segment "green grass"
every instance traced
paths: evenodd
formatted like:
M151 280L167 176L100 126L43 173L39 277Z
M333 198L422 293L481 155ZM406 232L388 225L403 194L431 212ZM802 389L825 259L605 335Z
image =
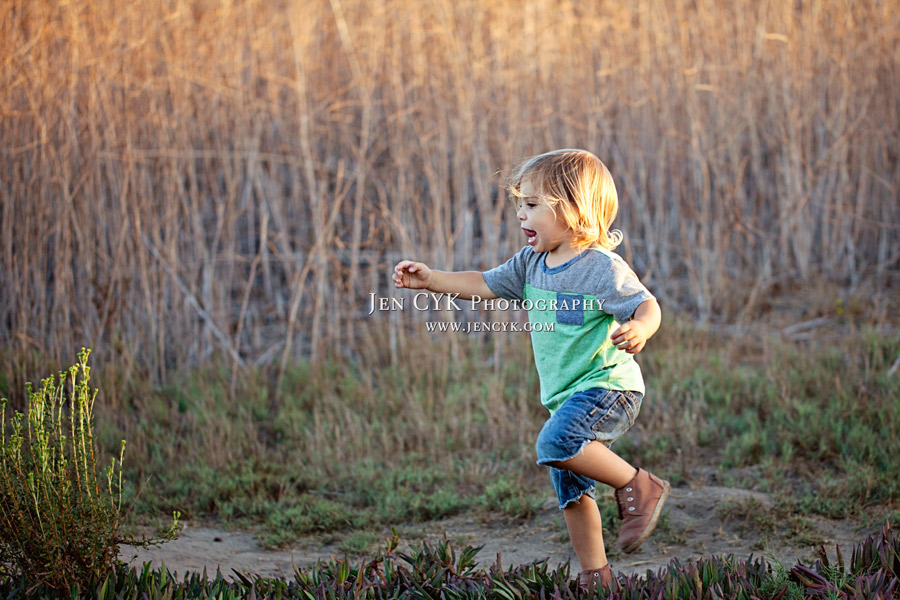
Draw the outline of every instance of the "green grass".
M533 442L547 413L538 404L539 391L527 344L505 344L498 362L491 344L462 338L454 352L441 340L423 339L410 342L398 366L373 353L370 360L334 358L320 365L299 364L287 372L280 389L273 389L274 377L264 369L246 370L232 385L231 371L215 368L182 372L162 388L135 389L114 405L97 404L96 440L110 455L123 437L130 440L125 482L148 482L134 509L139 523L161 523L176 509L187 519L215 518L226 526L255 529L268 546L284 546L305 534L340 536L466 513L501 513L510 517L531 517L552 493L546 470L534 465ZM861 329L822 341L785 343L778 338L724 339L682 323L667 323L640 359L649 387L636 427L613 447L627 459L670 478L677 485L690 484L698 467L715 467L724 483L774 493L780 515L860 516L873 507L897 511L900 498L900 383L886 372L900 353L900 337ZM617 523L612 502L602 501L608 538L614 539ZM135 486L130 483L125 495L134 497Z
M381 550L363 559L333 558L308 569L296 569L290 578L268 578L236 572L228 578L218 571L213 579L208 574L188 573L180 580L164 567L153 570L148 562L140 570L121 564L98 583L69 589L71 598L221 598L299 598L320 599L447 598L466 599L501 598L508 600L545 597L573 600L601 595L612 600L639 598L748 598L781 599L857 597L862 599L895 597L896 578L900 575L900 539L890 525L883 526L880 535L870 535L861 543L853 545L848 561L838 551L837 560L832 563L824 549L814 564L797 563L789 568L776 560L768 563L758 556L743 560L733 556L703 557L683 564L675 558L656 573L649 571L644 575L618 574L615 588L586 594L578 588L569 563L550 569L546 560L503 567L499 561L484 568L477 565L478 546L458 545L448 540L401 553L396 532L388 539ZM59 598L59 590L32 584L30 574L18 575L0 572L0 597ZM348 552L368 546L374 539L369 535L355 535L344 541Z
M777 597L783 600L804 600L803 588L795 582L789 580L789 569L780 562L770 557L771 569L759 587L760 596L765 599L769 600Z
M349 362L334 361L316 368L303 364L288 372L281 390L272 390L265 371L250 372L240 381L234 397L229 397L229 373L213 370L190 374L136 402L126 402L131 412L123 419L135 457L128 480L149 482L152 493L141 495L135 510L146 522L179 506L184 519L216 517L227 526L254 528L267 546L286 546L302 535L371 530L476 511L491 511L514 517L532 516L551 492L546 471L533 464L530 444L542 409L533 402L525 402L523 389L536 388L533 376L514 363L476 379L464 375L475 363L450 368L437 351L428 370L419 370L411 376L392 367L364 372Z
M725 473L755 468L755 476L743 475L741 484L777 493L791 491L791 510L839 518L862 513L865 507L884 504L897 506L900 490L900 381L886 372L900 354L900 338L863 330L848 338L819 339L808 343L781 343L776 339L762 341L752 354L737 353L725 343L697 350L682 346L649 355L649 379L663 395L662 416L645 430L646 444L627 446L630 459L668 469L674 481L684 473L680 465L672 465L674 447L687 456L682 462L712 461ZM684 367L681 376L672 371Z
M774 544L790 543L804 547L818 547L826 541L803 515L794 510L795 506L782 500L771 506L764 506L758 499L751 497L739 502L727 502L720 505L717 512L722 520L736 523L740 534L752 533L760 537L751 549L756 551L764 550Z

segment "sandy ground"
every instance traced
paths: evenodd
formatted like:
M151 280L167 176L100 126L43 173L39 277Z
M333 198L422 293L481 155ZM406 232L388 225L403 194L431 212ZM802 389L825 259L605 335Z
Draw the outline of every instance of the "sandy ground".
M613 551L615 540L605 540L614 570L618 572L644 574L649 570L656 571L676 558L682 561L703 556L732 554L739 558L763 555L773 556L789 567L799 560L810 561L815 558L818 543L823 543L830 556L835 556L835 545L839 544L847 555L854 544L880 529L877 523L867 529L851 522L809 518L810 530L803 545L792 545L776 538L768 548L763 548L760 535L741 515L727 514L727 507L749 503L764 508L771 506L771 498L767 494L723 487L708 486L697 488L673 488L660 526L638 552L628 555ZM302 569L333 556L344 556L335 543L323 543L322 538L310 537L299 539L293 547L285 550L264 550L252 534L185 523L177 540L149 550L121 547L121 558L138 567L148 560L155 566L163 564L172 572L182 575L187 571L215 573L218 568L228 577L234 570L248 575L273 576L291 576L294 565ZM562 517L553 500L548 500L536 516L528 520L494 519L460 516L438 521L411 525L402 529L401 548L420 547L423 541L435 543L446 537L459 549L466 545L483 546L477 560L484 565L500 560L504 566L548 559L551 567L570 561L572 571L577 572L578 562L568 542Z

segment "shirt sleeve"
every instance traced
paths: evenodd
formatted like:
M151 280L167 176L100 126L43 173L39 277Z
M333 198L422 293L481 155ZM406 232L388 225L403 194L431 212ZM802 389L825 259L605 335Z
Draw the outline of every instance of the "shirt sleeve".
M483 273L484 281L494 294L501 298L509 300L522 300L524 296L524 287L526 279L526 252L534 252L530 247L526 246L502 265Z
M602 311L612 315L618 323L623 323L629 320L634 314L639 305L645 301L655 298L640 281L622 257L614 256L610 261L608 274L604 278L599 292L596 297L598 301L602 302Z

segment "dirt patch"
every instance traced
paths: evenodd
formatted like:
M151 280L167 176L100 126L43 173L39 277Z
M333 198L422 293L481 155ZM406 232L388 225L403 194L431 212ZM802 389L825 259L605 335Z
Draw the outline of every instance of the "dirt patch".
M615 540L605 540L615 572L642 574L660 569L676 558L682 561L709 555L772 556L789 567L797 562L813 560L821 543L832 557L837 543L849 556L849 548L880 528L878 523L867 527L851 522L812 518L792 518L784 522L777 521L771 508L772 500L767 494L725 487L708 486L696 488L673 488L659 527L638 552L628 555L615 551ZM262 549L253 534L185 523L177 540L149 550L122 547L120 557L137 567L149 561L156 567L163 564L171 571L181 574L206 570L212 576L219 568L226 577L235 571L269 577L291 575L294 567L310 567L318 561L345 554L335 543L325 543L318 537L303 537L291 549L276 551ZM401 548L420 547L423 541L433 544L446 538L460 548L466 545L484 546L477 558L482 566L499 561L505 566L547 559L553 567L571 561L572 572L578 572L578 563L567 537L563 520L554 500L547 501L535 517L527 520L491 519L463 516L409 526L402 530ZM611 498L603 497L599 502L612 502Z

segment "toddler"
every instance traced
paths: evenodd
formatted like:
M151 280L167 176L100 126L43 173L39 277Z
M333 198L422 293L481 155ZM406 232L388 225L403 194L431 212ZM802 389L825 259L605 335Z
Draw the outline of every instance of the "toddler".
M615 185L605 165L595 155L583 150L559 150L530 158L515 169L506 188L516 201L517 215L527 245L504 264L488 271L442 272L419 262L405 260L396 265L393 275L395 286L485 299L500 298L520 301L532 325L531 340L540 381L541 401L550 414L536 441L538 463L548 468L580 566L579 585L588 590L611 585L612 577L605 551L600 513L594 498L596 481L613 487L620 518L619 543L626 554L635 551L653 531L670 488L669 483L628 463L608 448L634 424L645 390L640 368L633 358L660 326L660 306L621 257L611 251L621 242L621 232L610 229L619 205Z

